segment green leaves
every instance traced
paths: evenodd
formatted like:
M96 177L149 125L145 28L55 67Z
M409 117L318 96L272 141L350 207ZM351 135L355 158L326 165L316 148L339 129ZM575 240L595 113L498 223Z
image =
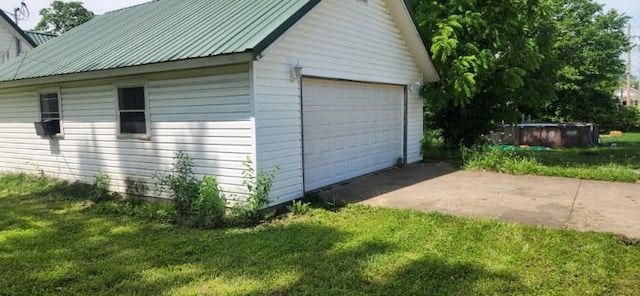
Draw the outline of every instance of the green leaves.
M61 34L81 24L90 20L95 17L95 14L83 7L82 2L65 2L56 0L52 2L50 7L40 10L41 19L40 21L33 30L50 33Z
M453 102L454 106L464 106L470 104L470 99L476 91L475 74L467 72L457 78L454 82L454 91L455 93Z
M455 31L453 27L442 24L440 26L441 33L437 36L433 37L433 43L431 49L433 58L438 60L442 63L446 63L450 56L455 55L458 44L459 43L455 34Z
M505 81L505 85L510 88L515 89L516 89L523 86L524 82L523 78L526 74L525 70L518 67L512 67L505 70L503 80Z
M595 118L586 106L607 104L602 98L603 94L611 94L624 70L619 57L628 45L623 30L627 18L613 12L604 13L601 5L592 0L544 0L536 1L514 0L486 1L462 0L433 1L429 0L411 0L422 33L429 38L431 54L441 81L426 86L424 91L426 112L434 117L426 121L433 124L426 129L443 129L445 140L449 145L473 144L478 135L487 132L494 124L502 122L515 122L524 114L532 114L542 120L559 119L588 120Z
M612 98L612 93L620 85L620 78L625 72L624 64L620 57L629 45L623 29L629 18L614 11L605 12L602 5L590 0L564 0L559 2L555 11L557 21L553 23L557 32L554 47L554 52L557 56L556 62L557 70L555 77L555 91L557 95L544 110L538 113L539 118L554 114L558 120L570 120L600 123L604 129L619 127L617 118L621 117L617 102Z

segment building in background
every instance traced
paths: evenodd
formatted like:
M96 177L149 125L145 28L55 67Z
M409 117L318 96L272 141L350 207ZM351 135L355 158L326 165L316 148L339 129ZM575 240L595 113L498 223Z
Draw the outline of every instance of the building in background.
M614 92L614 96L619 100L620 104L624 105L625 107L627 104L627 92L626 88L622 88ZM631 96L631 106L635 106L637 107L639 106L640 96L640 91L636 89L632 88L630 92Z
M0 64L2 64L56 37L56 35L31 31L24 31L4 12L0 9Z

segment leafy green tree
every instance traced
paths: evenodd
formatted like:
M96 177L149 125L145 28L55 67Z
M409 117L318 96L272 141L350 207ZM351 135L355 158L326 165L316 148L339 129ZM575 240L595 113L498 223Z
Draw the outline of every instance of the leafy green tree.
M514 123L525 113L541 120L566 121L589 121L602 124L606 128L622 124L620 110L612 96L613 90L619 86L619 77L625 72L620 56L629 47L623 29L629 18L614 11L604 12L603 6L592 0L507 0L487 1L465 0L410 0L422 34L428 38L428 47L441 79L438 83L427 85L424 89L427 129L441 129L446 142L451 147L461 144L470 145L499 122Z
M50 7L40 10L41 19L34 29L36 31L46 32L50 33L61 34L81 24L90 20L95 17L95 14L84 7L82 2L65 2L56 0L51 3Z
M442 128L445 141L451 146L474 144L480 134L490 131L493 124L503 121L515 122L522 111L537 108L553 95L553 26L550 22L551 5L536 1L516 0L482 1L464 0L432 1L428 0L411 0L422 33L429 38L431 55L441 78L440 82L428 85L424 88L426 111L432 118L433 128Z
M557 56L558 69L555 79L555 87L556 95L550 103L538 114L539 118L561 121L583 121L599 123L605 128L616 128L620 111L617 100L611 95L620 85L620 78L625 72L624 62L621 58L622 54L628 49L629 43L624 31L629 18L612 10L607 12L603 11L603 5L590 0L564 0L556 2L554 17L557 35L554 46L554 50Z

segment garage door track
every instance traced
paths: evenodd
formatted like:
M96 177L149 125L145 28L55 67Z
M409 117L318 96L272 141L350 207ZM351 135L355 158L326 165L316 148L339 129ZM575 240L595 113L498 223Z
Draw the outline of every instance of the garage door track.
M335 186L322 192L322 196L340 198L346 201L376 206L439 212L462 216L487 217L505 221L559 228L566 228L584 231L612 232L635 238L640 238L640 184L632 184L537 176L516 176L496 173L459 171L447 165L424 164L406 167L359 178L345 184Z

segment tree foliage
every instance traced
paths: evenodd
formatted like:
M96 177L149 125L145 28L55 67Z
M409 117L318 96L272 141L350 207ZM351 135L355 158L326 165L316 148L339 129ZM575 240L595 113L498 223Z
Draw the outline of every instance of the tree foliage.
M531 108L552 94L552 69L549 62L552 51L553 42L549 23L541 20L548 18L548 9L535 1L513 0L489 1L459 0L441 1L412 0L416 16L423 34L430 37L432 57L441 78L440 82L425 86L427 113L433 116L433 125L444 130L445 140L450 144L472 144L478 135L488 130L495 121L515 121L521 109Z
M604 106L602 102L610 102L612 90L620 76L620 53L628 45L620 27L626 22L626 18L614 12L602 13L602 6L590 0L535 1L521 0L500 0L492 1L458 0L435 1L431 0L410 0L422 34L430 40L427 45L442 81L425 86L424 91L428 128L442 129L445 140L451 146L462 144L471 145L477 140L478 136L489 131L496 124L502 122L516 122L524 114L545 115L563 120L585 120L595 106ZM590 108L575 108L581 100L587 100L594 103L582 104Z
M620 57L628 47L628 40L623 30L629 18L614 11L604 12L602 4L596 3L590 0L563 0L557 2L554 22L556 33L554 48L557 58L558 69L555 78L555 86L556 96L552 97L547 106L538 112L537 117L558 121L578 121L595 122L603 125L604 129L621 127L621 119L625 111L612 96L613 92L620 84L620 78L625 72L624 64Z
M68 31L77 26L90 20L95 17L95 14L84 7L82 2L65 2L56 0L51 3L50 7L40 10L41 19L34 29L36 31L46 32L50 33L61 34Z

